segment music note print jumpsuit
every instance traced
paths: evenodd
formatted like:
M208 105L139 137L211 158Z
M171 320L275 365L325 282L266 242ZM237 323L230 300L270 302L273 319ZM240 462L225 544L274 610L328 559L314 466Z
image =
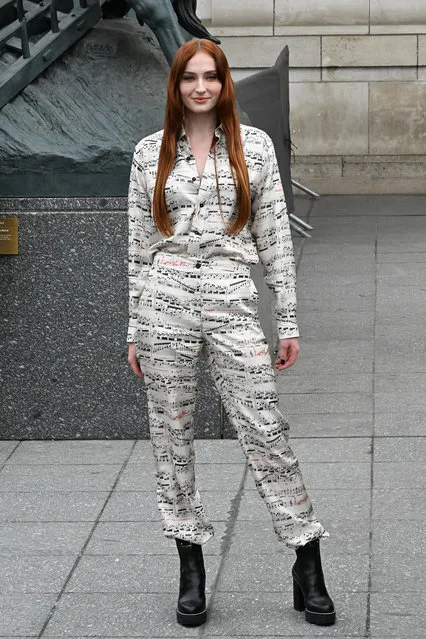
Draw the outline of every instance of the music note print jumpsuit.
M249 222L240 233L232 235L224 233L235 213L236 193L228 157L225 133L220 125L216 129L216 148L208 156L201 181L184 128L177 142L176 159L164 190L174 232L170 238L163 237L154 225L151 209L162 136L162 130L141 140L135 148L129 185L129 328L127 342L136 342L137 357L143 373L147 393L150 431L156 469L158 506L165 536L204 544L213 534L213 528L203 506L194 478L193 418L196 392L196 363L205 345L212 375L230 421L235 428L257 488L269 511L277 537L293 548L328 534L316 518L304 485L298 462L288 443L288 424L279 410L275 376L266 340L259 323L256 288L250 276L250 265L262 261L267 282L276 295L276 319L279 338L299 336L296 321L295 268L288 216L273 144L266 132L241 124L241 134L251 187L252 210Z

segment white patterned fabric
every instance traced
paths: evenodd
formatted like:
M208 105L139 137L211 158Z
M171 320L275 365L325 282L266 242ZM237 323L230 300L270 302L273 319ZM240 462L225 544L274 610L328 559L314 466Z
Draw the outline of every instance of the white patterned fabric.
M252 213L250 221L240 233L231 235L225 233L226 225L235 217L236 193L230 168L225 135L220 125L216 130L217 169L222 212L220 213L217 193L213 152L209 152L202 180L198 176L195 159L191 152L188 137L183 129L177 144L176 159L166 185L166 201L174 229L172 237L164 238L154 225L151 211L163 131L158 132L141 140L136 147L132 164L129 189L129 277L130 285L128 342L135 341L138 301L154 256L159 251L166 251L179 256L198 256L204 259L212 257L226 257L242 264L254 264L261 260L264 268L267 282L276 295L276 319L279 338L299 336L296 318L296 284L294 256L288 217L278 166L272 141L266 133L253 127L241 125L241 134L251 187Z
M217 164L222 216L219 211L213 153L209 154L201 181L184 130L178 140L176 161L166 185L166 200L174 228L172 238L163 238L154 225L151 211L162 131L144 139L137 145L132 164L129 193L129 258L130 314L128 342L136 342L137 357L143 372L147 392L150 432L156 467L158 506L165 536L203 544L213 535L213 529L195 484L194 430L193 425L196 395L196 365L203 349L207 351L210 368L230 421L234 427L258 489L270 513L277 537L292 548L328 534L316 518L304 485L298 462L288 443L288 424L279 410L275 376L267 344L259 322L257 290L250 276L250 265L261 259L265 269L267 281L277 295L276 315L280 337L297 337L294 257L287 213L272 141L265 133L252 127L241 126L242 136L251 185L252 215L248 226L237 235L225 234L226 223L234 217L236 196L228 159L224 131L217 127Z
M203 544L213 535L213 527L206 513L195 483L195 469L193 417L195 411L197 364L202 348L206 347L210 369L230 421L234 427L258 489L272 517L274 529L279 539L292 548L327 534L316 518L304 485L298 462L288 443L288 425L278 408L278 398L275 378L267 343L259 323L257 307L258 297L248 266L225 258L198 259L194 257L183 258L160 251L155 256L140 300L136 333L137 355L144 376L147 393L151 438L156 466L158 506L165 536Z

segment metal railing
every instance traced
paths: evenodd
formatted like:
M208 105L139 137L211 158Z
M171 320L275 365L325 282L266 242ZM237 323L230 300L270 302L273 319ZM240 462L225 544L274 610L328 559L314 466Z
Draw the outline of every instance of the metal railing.
M58 0L44 0L39 4L25 0L0 0L0 9L15 7L16 11L16 19L8 25L0 28L0 56L6 52L12 52L19 55L0 72L0 109L21 91L100 20L102 16L100 0L74 0L74 5L70 12L64 13L58 9ZM31 41L29 34L31 23L44 15L47 19L47 30L35 41Z

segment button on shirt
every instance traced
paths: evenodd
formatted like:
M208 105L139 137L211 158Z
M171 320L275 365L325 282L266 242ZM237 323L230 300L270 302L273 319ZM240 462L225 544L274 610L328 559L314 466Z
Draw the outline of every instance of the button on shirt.
M161 250L181 256L194 256L203 259L222 257L249 265L262 261L267 283L276 296L275 312L279 339L299 336L296 318L296 284L293 248L285 200L273 143L268 135L257 128L241 125L241 136L251 189L251 216L245 228L237 234L227 234L226 229L235 218L237 196L229 161L225 134L220 124L216 131L216 163L221 206L221 212L219 207L213 150L209 151L202 179L198 175L195 159L191 151L188 136L183 128L177 142L176 159L165 186L166 203L173 226L173 236L163 237L154 224L152 213L152 204L163 130L143 139L136 145L131 168L128 204L129 236L129 326L127 342L135 341L139 299L155 254Z

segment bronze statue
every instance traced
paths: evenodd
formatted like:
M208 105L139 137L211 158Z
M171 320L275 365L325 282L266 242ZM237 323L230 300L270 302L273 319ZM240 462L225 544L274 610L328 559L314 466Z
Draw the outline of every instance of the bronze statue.
M197 0L107 0L102 7L103 17L107 19L124 17L130 9L134 10L139 24L147 24L155 35L167 60L171 64L176 51L187 39L182 28L192 36L209 39L219 44L221 42L209 33L196 15Z

